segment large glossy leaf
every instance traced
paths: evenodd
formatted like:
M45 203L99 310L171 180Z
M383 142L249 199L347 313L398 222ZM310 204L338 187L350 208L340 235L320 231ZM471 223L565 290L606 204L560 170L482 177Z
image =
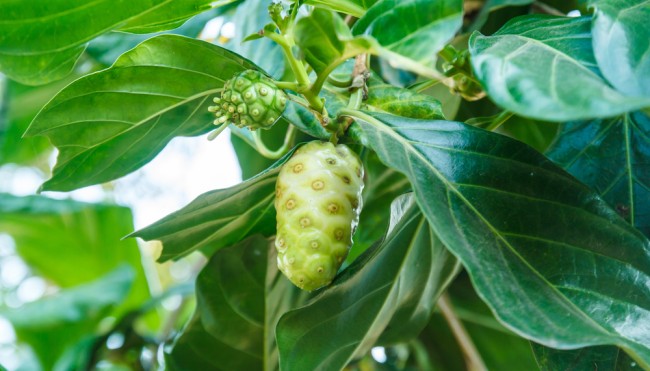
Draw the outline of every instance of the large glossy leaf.
M146 240L160 240L163 245L163 251L160 257L160 261L180 258L201 247L208 257L217 250L231 245L249 236L257 233L269 236L275 234L275 209L273 203L275 195L275 183L282 164L290 157L289 153L264 172L253 178L230 188L208 192L198 197L185 207L169 215L157 222L132 234L132 236L140 237Z
M13 79L26 84L43 84L63 77L71 71L88 41L105 32L117 29L145 32L153 32L176 27L184 20L208 7L211 1L201 0L133 0L125 1L99 0L90 2L83 0L77 0L46 2L26 2L18 0L3 1L0 7L0 32L3 36L0 40L0 70Z
M609 346L602 346L573 350L557 350L532 343L532 348L539 366L540 370L545 371L568 370L566 371L593 370L603 370L630 371L639 369L638 365L626 354L621 350L615 347Z
M326 10L316 9L308 16L300 19L295 26L296 42L304 53L306 60L318 75L328 76L338 66L351 57L369 51L372 47L371 43L363 38L354 38L345 21L336 13Z
M650 118L639 111L611 119L590 121L572 122L563 125L557 140L549 150L548 156L573 175L596 190L615 210L647 236L650 236Z
M360 124L367 138L367 145L374 149L384 163L404 173L410 180L419 204L440 239L461 261L469 273L477 291L504 324L522 336L552 347L565 349L608 344L621 346L642 365L650 366L650 340L646 326L650 321L650 242L621 218L594 192L529 147L509 138L456 122L407 119L381 114L351 113Z
M254 370L263 369L272 370L277 367L277 356L274 341L274 329L280 314L295 305L303 294L279 273L276 267L275 255L271 253L272 245L268 240L258 235L216 253L197 278L197 309L190 322L176 341L172 350L166 357L167 367L172 370Z
M236 73L248 68L256 68L252 63L224 49L205 42L175 35L163 35L148 40L121 56L111 68L81 78L64 89L42 109L29 128L26 135L46 135L60 151L52 178L42 185L42 189L64 191L113 180L134 171L148 162L174 137L199 135L211 129L214 116L207 111L213 97L220 91L224 82Z
M438 1L420 0L379 0L356 22L352 30L354 35L366 35L375 40L380 46L376 47L376 52L402 68L430 76L439 77L435 68L436 54L446 43L450 41L462 25L463 5L461 0L442 0Z
M650 105L650 99L626 96L610 87L600 75L593 54L591 35L591 19L587 17L572 18L533 15L514 18L492 36L484 36L477 32L472 35L469 42L474 72L483 85L491 99L504 108L523 116L552 121L562 121L613 116Z
M123 265L97 280L86 284L63 290L56 294L24 305L18 308L0 310L0 315L8 319L14 328L19 340L29 344L37 355L43 369L50 370L58 358L62 356L66 348L74 344L88 334L96 331L98 325L102 318L110 313L111 308L121 303L127 295L134 277L133 271L129 266Z
M76 286L93 280L112 271L121 265L129 265L134 275L133 286L128 298L120 308L122 313L139 305L150 297L148 286L142 265L140 252L135 240L121 240L124 236L133 230L132 212L126 207L106 204L91 204L67 200L59 200L38 196L19 197L0 193L0 232L8 233L16 242L17 252L36 273L63 288Z
M597 0L590 2L595 8L592 28L594 53L599 66L606 79L618 90L631 96L641 96L650 97L650 37L650 29L647 24L650 17L650 0Z
M391 226L385 240L365 253L335 279L332 285L303 307L289 312L281 318L277 328L277 340L280 353L280 368L284 370L326 370L341 369L355 357L365 354L375 343L383 332L386 341L415 336L426 324L439 294L455 271L456 263L434 234L411 196L400 197L392 204Z

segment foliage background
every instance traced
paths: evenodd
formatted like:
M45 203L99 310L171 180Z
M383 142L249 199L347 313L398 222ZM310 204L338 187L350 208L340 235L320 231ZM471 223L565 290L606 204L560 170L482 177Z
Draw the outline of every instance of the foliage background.
M1 313L14 329L1 335L0 364L11 369L154 368L163 363L170 369L276 369L339 369L355 358L349 369L462 369L466 367L566 369L633 369L650 365L649 243L650 151L648 33L649 1L533 1L523 0L453 1L304 1L318 10L302 14L296 28L296 42L320 80L346 59L365 51L375 55L366 112L345 111L349 93L324 82L327 110L355 117L349 136L363 144L367 173L366 206L350 257L332 288L315 295L300 293L279 276L266 237L273 235L274 212L268 208L278 167L252 150L246 130L196 148L211 127L207 106L220 85L236 71L259 66L276 79L292 77L279 46L267 39L241 42L268 24L267 0L222 1L212 10L206 1L131 1L127 4L99 1L79 12L63 12L64 1L45 9L57 21L49 23L35 15L44 10L10 1L0 6L0 68L4 72L0 102L0 241ZM294 104L264 139L278 147L289 122L303 131L302 140L329 136L309 112ZM240 184L234 168L224 169L228 138L242 166ZM435 82L446 58L455 91ZM471 54L471 63L445 55L447 42ZM332 9L360 18L350 30ZM145 240L161 240L165 246L121 238L133 231ZM473 346L457 341L461 322ZM197 174L211 176L205 188L197 187ZM334 74L348 77L350 65L344 63ZM145 229L141 228L177 209L182 209ZM137 205L135 228L131 209L123 205ZM435 302L444 289L446 306ZM247 216L256 213L261 217L252 225ZM39 196L34 186L46 179ZM51 144L59 148L56 165Z

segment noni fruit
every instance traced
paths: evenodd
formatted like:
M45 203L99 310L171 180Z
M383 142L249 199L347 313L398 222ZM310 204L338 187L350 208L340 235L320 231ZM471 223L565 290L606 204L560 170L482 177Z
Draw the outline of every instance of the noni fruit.
M363 188L363 166L357 155L344 145L337 145L327 142L314 141L300 147L282 168L277 180L275 206L277 213L277 233L275 244L278 254L277 261L279 269L297 286L304 290L311 291L331 283L347 254L352 243L352 236L357 226L362 203L361 193Z
M220 98L213 98L216 105L208 108L216 115L215 124L219 125L230 122L241 128L246 127L252 130L261 128L268 129L280 118L287 104L287 97L283 90L277 87L273 81L258 71L252 70L245 70L226 82Z

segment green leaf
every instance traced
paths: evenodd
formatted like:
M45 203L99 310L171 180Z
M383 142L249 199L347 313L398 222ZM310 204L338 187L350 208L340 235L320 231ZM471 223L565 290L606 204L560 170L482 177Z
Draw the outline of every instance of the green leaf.
M281 167L293 153L293 150L266 171L253 178L230 188L212 191L203 194L186 206L151 225L133 233L131 236L140 237L146 240L160 240L163 245L163 251L159 259L161 262L182 257L197 249L201 248L209 256L219 249L229 246L247 237L258 233L268 237L275 233L275 209L273 204L275 195L275 183Z
M162 35L148 40L121 56L112 67L79 79L64 89L42 109L29 128L26 135L46 135L60 151L52 178L43 184L42 190L66 191L119 178L141 167L153 158L173 137L201 135L211 129L214 116L207 111L213 97L219 92L225 81L240 71L256 67L250 62L224 49L205 42L174 35Z
M342 369L353 357L363 355L372 347L382 334L388 340L401 339L416 335L426 324L439 294L455 271L456 261L451 257L432 231L410 195L395 201L392 206L391 225L385 240L374 248L369 250L335 278L334 283L306 305L283 315L277 327L277 340L280 353L280 369L287 370Z
M650 29L647 22L650 17L650 0L598 0L591 3L595 8L592 30L594 54L602 73L612 86L627 95L650 97L650 59L648 55L650 51Z
M15 240L18 254L36 273L62 288L73 287L94 280L125 264L130 265L134 279L133 286L128 298L119 308L118 315L138 306L150 297L147 281L142 267L140 251L135 240L122 240L123 236L133 231L133 221L130 209L121 206L105 204L91 204L68 200L59 200L38 196L19 197L0 193L0 231L7 233Z
M296 42L305 55L305 59L319 76L329 76L334 69L348 59L371 49L372 45L366 40L362 38L354 38L345 21L337 14L327 10L315 9L309 16L301 18L295 26Z
M357 17L361 17L367 9L371 7L378 0L307 0L303 2L308 5L312 5L316 7L342 13L348 14Z
M596 190L603 199L622 216L647 236L650 236L650 173L647 168L650 161L650 118L639 111L618 117L604 120L571 122L563 125L560 135L548 153L549 157L573 175Z
M650 105L650 99L626 96L611 88L600 76L593 54L589 17L571 18L531 15L514 18L492 36L484 36L476 31L470 38L469 44L474 72L483 85L491 99L504 108L522 116L551 121L563 121L614 116Z
M371 85L368 94L368 99L364 102L368 105L368 109L373 111L390 113L399 116L423 119L444 119L441 103L433 97L428 95L418 93L412 90L392 86L388 84L379 83Z
M619 371L638 370L639 368L631 358L621 350L615 347L609 346L599 346L567 351L554 349L531 343L534 352L541 371L567 370L614 370Z
M74 344L88 334L94 331L102 318L110 313L111 308L122 302L127 295L134 278L133 270L128 265L123 265L101 278L86 284L64 290L54 295L24 305L18 308L9 310L1 310L0 314L10 321L16 332L18 339L29 344L38 356L43 369L51 369L54 364L67 347Z
M11 0L0 3L0 34L5 35L0 40L0 70L13 79L25 84L33 85L46 83L62 78L70 72L84 49L87 42L105 32L118 29L136 31L152 32L179 26L182 21L204 10L210 2L206 0L137 0L123 1L97 0L90 3L84 0L75 0L41 3L34 3L17 0Z
M257 235L229 248L223 249L216 253L197 278L197 309L192 319L175 343L171 353L166 355L167 367L172 370L250 370L265 369L274 370L277 366L277 354L274 356L274 328L280 313L297 304L304 295L287 280L280 276L276 267L276 257L272 252L272 245L268 240Z
M380 46L376 47L378 54L402 68L433 77L439 77L439 73L435 71L436 54L445 44L451 40L462 25L463 11L463 2L459 0L443 0L439 1L421 0L379 0L356 22L352 30L354 35L365 35L375 40Z
M235 370L250 370L261 369L263 364L264 330L264 305L268 242L264 237L256 236L232 247L222 250L215 255L201 272L196 280L197 307L195 315L167 358L168 367L179 370L196 369ZM202 353L201 348L210 350Z
M528 146L509 138L454 122L406 119L388 115L349 112L363 128L369 147L377 152L383 162L405 174L411 183L420 206L443 243L459 258L469 273L477 291L504 324L524 337L549 346L565 349L608 344L621 346L641 365L650 367L650 341L645 330L650 320L650 241L624 221L592 191Z

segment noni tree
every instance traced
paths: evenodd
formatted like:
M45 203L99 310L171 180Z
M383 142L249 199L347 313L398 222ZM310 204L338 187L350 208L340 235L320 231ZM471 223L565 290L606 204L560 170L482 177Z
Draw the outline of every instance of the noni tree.
M196 306L189 318L162 337L122 343L120 354L103 349L110 334L128 327L149 309L118 312L115 327L87 326L85 333L92 338L41 363L65 369L94 369L106 359L130 356L132 368L183 370L394 370L516 369L571 370L650 369L650 20L650 0L499 0L477 1L445 0L243 0L17 1L0 2L0 71L17 83L36 86L64 81L23 132L27 142L44 135L58 150L58 158L42 191L69 191L118 179L146 165L175 137L215 138L229 128L245 180L238 185L205 193L178 211L141 230L126 232L127 237L163 243L159 262L182 259L197 252L208 258L195 280ZM129 274L115 270L111 279L75 290L92 290L98 310L127 299L109 283ZM234 34L211 36L200 31L215 20L236 26ZM143 348L156 355L145 362L137 356ZM20 328L20 311L6 314ZM156 305L156 297L141 307Z

